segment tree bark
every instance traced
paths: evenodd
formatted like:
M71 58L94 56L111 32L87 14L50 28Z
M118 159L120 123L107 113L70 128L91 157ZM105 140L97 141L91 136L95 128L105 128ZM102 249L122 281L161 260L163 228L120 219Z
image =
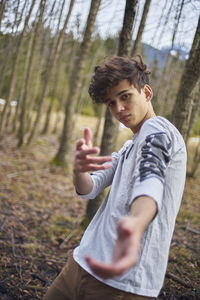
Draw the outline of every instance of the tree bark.
M83 74L88 53L91 42L91 36L94 29L94 25L101 0L92 0L88 17L85 31L83 40L80 47L80 51L72 73L70 90L68 99L66 105L65 114L65 118L62 133L60 145L57 153L55 159L54 157L54 162L61 165L67 165L69 162L68 158L66 161L66 154L70 155L72 135L73 129L73 117L78 99L79 92L81 85Z
M98 108L97 119L95 130L93 137L93 144L95 145L99 145L100 135L100 128L102 123L102 119L105 114L105 108L104 104L99 104Z
M20 124L18 132L18 139L19 137L18 143L18 147L22 146L24 142L25 126L26 105L27 101L27 97L29 80L31 72L32 64L35 51L36 47L37 47L38 35L40 31L41 26L45 7L45 1L41 0L40 3L40 12L38 21L35 30L31 46L31 50L29 55L27 59L28 59L27 68L25 69L24 76L24 80L22 88L22 94L21 98L22 100L21 107L20 120Z
M13 99L14 95L14 90L16 81L17 73L17 67L21 51L22 42L27 28L28 27L28 23L30 19L31 14L36 1L37 0L32 0L31 6L27 16L25 20L24 26L18 42L15 58L13 65L13 67L10 82L8 97L1 115L0 126L0 131L1 133L4 127L4 121L6 114L7 111L11 101Z
M200 80L197 85L197 88L195 88L194 93L191 98L192 98L192 102L191 113L189 125L186 140L186 144L188 140L192 133L193 128L197 118L198 114L200 110Z
M58 37L58 41L56 40L55 39L56 44L60 39L60 45L58 50L57 51L58 53L56 54L55 52L55 62L53 63L54 67L56 64L56 81L59 76L59 70L58 66L60 66L61 59L61 54L63 46L64 38L64 34L66 29L67 23L68 25L69 15L70 15L72 10L72 5L74 4L74 0L73 3L71 3L69 11L66 19L67 21L68 22L64 24L63 29L60 33L61 36L62 34L62 37ZM42 133L43 134L47 133L50 121L50 118L54 102L55 98L55 94L53 94L47 110L44 126ZM59 29L62 15L65 2L65 0L64 0L62 4L62 5L59 17L57 29L57 33L55 34L59 35ZM58 82L57 83L58 85ZM54 90L55 92L55 89Z
M182 134L185 141L187 137L188 128L189 124L189 114L191 103L191 98L190 100L191 93L195 86L200 76L200 54L199 56L200 50L200 16L199 18L197 27L192 46L190 52L189 57L186 63L183 73L176 100L173 110L172 115L172 121Z
M0 3L0 28L1 30L1 25L3 18L5 7L6 0L2 0Z
M129 52L131 43L132 33L132 29L136 11L137 0L127 0L125 10L122 30L120 36L119 40L118 53L119 56L127 56ZM119 126L119 122L112 116L108 108L107 107L105 118L104 128L102 140L101 145L100 155L110 155L115 148L117 137L118 130ZM102 192L93 200L88 200L86 215L86 219L91 220L104 198L104 192Z
M53 68L55 61L57 61L61 51L63 42L64 40L64 35L72 10L75 0L71 0L69 9L63 28L60 35L59 34L58 42L52 47L52 51L50 52L48 64L46 68L45 77L44 83L40 99L38 104L37 115L36 117L27 143L30 144L35 135L38 125L42 111L42 107L43 103L48 91L48 86L51 76Z
M1 76L0 81L0 95L2 94L2 90L4 82L4 78L5 78L8 65L10 57L11 51L13 50L14 44L15 39L14 39L10 37L8 44L6 48L6 52L4 61L0 72ZM11 36L15 34L18 30L19 24L21 23L23 14L26 4L26 2L25 2L21 12L19 20L18 19L18 12L20 1L21 0L18 0L16 8L15 21L14 19L13 25L11 31ZM14 31L15 27L17 27L15 33Z
M131 44L132 33L132 29L136 11L136 8L137 0L127 0L125 10L123 24L119 40L118 52L118 56L127 56L129 52ZM115 148L117 138L119 123L111 114L109 110L110 109L107 109L105 119L104 129L102 141L101 146L101 150L100 155L108 155L112 153Z
M141 43L143 33L147 17L149 11L150 3L151 5L151 0L146 0L144 6L143 12L139 27L137 34L136 41L135 39L134 45L132 49L131 56L135 56L135 55L140 53Z
M180 20L185 0L181 0L180 9L178 3L175 17L174 28L171 43L170 49L168 51L166 61L162 74L158 88L156 93L155 96L154 106L153 106L156 113L157 114L159 115L160 114L162 110L161 105L162 107L163 96L161 93L162 87L164 86L165 82L165 78L167 73L171 71L170 54L173 49L176 35ZM177 61L178 63L178 58Z

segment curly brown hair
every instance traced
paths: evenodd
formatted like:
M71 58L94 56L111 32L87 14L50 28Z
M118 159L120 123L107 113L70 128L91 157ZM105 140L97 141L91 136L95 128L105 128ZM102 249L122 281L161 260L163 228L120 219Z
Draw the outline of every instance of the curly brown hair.
M119 82L126 79L137 88L140 93L142 86L143 88L145 84L149 84L149 76L150 72L147 68L147 65L143 61L141 56L137 55L136 57L132 58L116 56L104 61L103 65L99 65L95 67L94 72L89 88L88 92L92 99L96 103L106 103L106 98L111 88L119 84Z

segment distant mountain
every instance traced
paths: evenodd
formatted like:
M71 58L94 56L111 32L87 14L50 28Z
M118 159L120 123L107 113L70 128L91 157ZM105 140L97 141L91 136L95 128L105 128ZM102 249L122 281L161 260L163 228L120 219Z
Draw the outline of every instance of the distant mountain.
M147 63L150 67L156 56L157 59L159 68L163 68L166 62L167 56L170 49L169 47L162 48L161 50L155 48L147 44L143 43L143 52L145 56L147 59ZM171 51L171 55L176 55L177 51L180 51L180 58L181 60L185 60L189 57L188 56L189 53L183 50L178 49L178 47L173 47L175 48Z

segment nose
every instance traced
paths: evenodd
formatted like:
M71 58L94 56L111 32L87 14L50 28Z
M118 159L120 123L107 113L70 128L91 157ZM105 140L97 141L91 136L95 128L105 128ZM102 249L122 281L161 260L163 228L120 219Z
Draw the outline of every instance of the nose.
M119 113L122 111L124 111L125 107L124 109L124 106L122 102L118 102L116 106L116 112Z

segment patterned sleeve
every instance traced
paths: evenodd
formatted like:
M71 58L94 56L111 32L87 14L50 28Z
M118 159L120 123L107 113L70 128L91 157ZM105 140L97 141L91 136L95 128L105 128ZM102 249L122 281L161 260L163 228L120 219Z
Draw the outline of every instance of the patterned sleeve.
M133 188L133 196L132 201L136 198L140 196L145 195L153 198L156 202L159 209L162 199L163 191L163 187L165 179L166 170L171 159L172 145L169 135L165 132L159 131L161 132L152 133L148 135L143 139L140 142L138 146L138 152L136 162L136 174L134 183Z

